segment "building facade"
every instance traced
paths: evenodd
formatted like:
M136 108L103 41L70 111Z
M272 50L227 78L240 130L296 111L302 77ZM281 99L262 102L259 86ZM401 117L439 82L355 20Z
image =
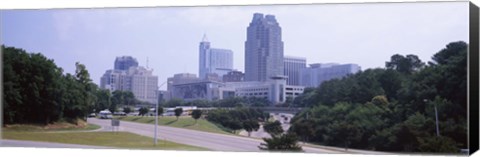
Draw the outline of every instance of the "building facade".
M337 78L341 78L350 74L354 74L360 71L361 67L356 64L338 64L334 63L322 64L319 63L315 64L310 64L310 67L307 68L301 71L300 78L300 83L302 86L311 87L317 87L322 84L322 82Z
M240 82L244 80L244 73L243 73L240 71L234 71L236 70L232 71L223 76L223 82Z
M298 96L303 93L305 87L301 86L287 85L285 76L279 75L281 76L275 76L266 81L259 81L237 82L229 82L225 83L225 88L230 89L234 89L235 93L235 96L240 97L250 97L265 98L271 102L271 105L275 105L277 104L284 103L288 97L294 98Z
M275 76L284 75L283 64L283 42L281 36L281 28L276 20L274 15L264 15L260 13L255 13L252 20L247 29L247 39L245 43L245 81L267 81L270 77Z
M205 34L204 36L201 43L200 41L199 50L199 77L202 79L206 78L208 74L217 74L220 78L224 75L233 70L233 53L232 51L227 49L222 49L212 48L210 47L210 43L207 39Z
M285 56L284 57L284 74L288 77L287 80L287 85L300 85L300 74L302 70L306 68L306 58L301 57Z
M138 61L134 58L130 56L122 56L120 57L116 57L114 64L114 70L127 70L131 67L137 67L138 65Z
M158 76L152 75L153 69L149 69L144 67L138 66L138 63L135 58L128 56L124 56L120 57L117 57L115 61L115 69L111 70L107 70L101 78L100 83L100 88L110 90L111 93L116 90L125 91L130 91L134 94L136 99L152 103L156 103L158 99ZM128 67L128 69L124 68Z

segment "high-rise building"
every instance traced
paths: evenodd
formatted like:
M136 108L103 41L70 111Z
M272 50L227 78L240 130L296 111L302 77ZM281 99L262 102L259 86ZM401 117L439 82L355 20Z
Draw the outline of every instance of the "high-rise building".
M283 62L283 42L281 36L281 28L276 20L274 15L264 15L260 13L255 13L252 20L247 29L247 39L245 43L245 81L267 81L271 77L275 76L284 75Z
M114 64L114 70L127 70L131 67L137 67L138 65L138 61L134 58L130 56L122 56L120 57L116 57Z
M217 77L220 77L224 75L233 70L233 53L232 51L227 49L222 49L212 48L210 47L210 43L207 39L205 34L204 36L201 43L200 41L199 50L199 76L202 80L206 78L208 74L215 74L219 76Z
M158 97L158 76L156 76L152 75L153 70L142 67L131 67L128 71L127 75L128 81L125 81L125 83L130 84L129 89L135 96L138 99L142 101L146 101L152 103L156 103L156 101L158 101L157 95Z
M284 73L287 77L287 85L300 85L300 74L302 70L306 68L306 58L301 57L285 56L284 57Z
M153 103L157 102L158 92L158 77L152 74L153 70L139 66L135 58L128 56L121 57L117 57L115 61L115 70L107 70L101 78L100 87L103 89L108 89L112 92L116 90L126 91L130 91L134 94L136 99Z
M350 74L354 74L360 71L361 67L356 64L339 64L333 63L323 64L317 63L315 64L310 64L310 67L306 68L301 71L300 78L300 85L308 87L317 87L322 84L322 82L337 78L341 78Z

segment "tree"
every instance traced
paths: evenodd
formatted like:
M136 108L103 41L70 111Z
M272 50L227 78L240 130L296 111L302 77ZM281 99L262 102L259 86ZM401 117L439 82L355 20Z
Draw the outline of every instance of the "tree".
M236 134L236 130L242 129L242 123L240 121L236 120L229 120L225 122L225 126L233 130L233 133Z
M302 147L297 144L298 140L296 135L295 134L287 133L289 134L284 134L280 136L274 136L271 138L263 138L263 139L265 143L261 143L259 147L259 149L263 150L276 151L296 151L294 152L302 151Z
M148 108L143 107L139 109L139 115L143 116L147 114L149 110Z
M158 109L158 115L163 115L164 112L164 108L159 106Z
M259 126L258 121L254 120L246 120L248 121L244 121L242 125L244 130L248 132L248 136L250 137L252 131L257 131L259 129L260 125Z
M124 107L123 109L123 113L124 111L127 115L128 114L131 112L131 108L129 107Z
M313 124L314 125L313 121L305 119L304 119L299 122L292 125L292 131L296 133L296 135L298 135L302 137L304 142L307 142L309 137L313 136L314 132Z
M178 121L179 115L180 117L183 112L183 108L177 108L173 111L175 112L175 115L177 118Z
M457 143L455 141L448 137L442 136L436 137L438 136L428 136L430 137L420 138L419 139L420 143L419 150L423 152L438 152L445 153L458 152L458 148L456 147Z
M193 119L194 117L195 121L195 125L196 124L198 119L200 118L202 114L202 110L195 109L197 110L193 110L191 115Z
M424 67L425 65L418 57L418 56L410 54L405 57L404 56L399 54L396 54L392 56L390 62L386 62L386 67L389 69L393 69L405 74L411 74L415 71L417 71Z
M273 137L273 136L277 136L283 133L284 131L282 127L280 122L277 120L274 122L266 122L263 127L263 129Z

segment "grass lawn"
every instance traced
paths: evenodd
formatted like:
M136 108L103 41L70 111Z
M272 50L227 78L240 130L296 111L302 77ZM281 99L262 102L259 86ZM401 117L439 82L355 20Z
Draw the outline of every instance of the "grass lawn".
M208 150L208 149L197 147L185 145L167 141L159 140L157 146L153 146L153 138L138 135L126 132L115 132L117 133L109 132L24 132L4 131L1 136L6 139L35 141L52 142L74 144L101 146L121 148L140 149L150 149L173 150Z
M195 120L191 117L189 116L185 116L179 117L178 121L175 116L160 116L158 122L159 125L189 129L214 133L231 134L233 133L222 130L219 126L218 126L204 119L198 119L197 124L195 124ZM155 118L153 117L130 116L129 116L127 117L118 117L118 119L126 121L129 121L143 123L154 124L155 122Z
M56 124L44 126L42 125L37 125L33 124L29 125L21 124L9 125L6 127L2 127L2 131L9 132L37 132L56 131L82 131L95 130L100 128L100 126L92 124L85 124L85 126L80 127L72 124L66 123L56 123Z

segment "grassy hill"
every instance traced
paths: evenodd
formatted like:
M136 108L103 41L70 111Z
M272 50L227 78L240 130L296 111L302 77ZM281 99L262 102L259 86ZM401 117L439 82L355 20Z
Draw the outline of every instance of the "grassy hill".
M11 131L7 131L2 133L2 138L6 139L50 142L73 144L89 145L98 146L102 146L119 148L140 149L150 149L173 150L208 150L208 149L176 143L168 141L159 140L158 145L153 147L153 138L148 137L126 132L114 132L116 133L108 132L25 132L27 131L19 132Z
M208 132L217 133L228 134L232 134L229 130L220 126L214 124L204 119L198 119L197 123L195 125L195 121L192 117L188 116L182 116L177 120L175 116L160 116L158 122L159 125L166 126L181 128L189 129ZM118 119L126 121L137 122L142 123L153 124L155 123L155 119L156 118L152 117L130 116L128 117L118 117Z

